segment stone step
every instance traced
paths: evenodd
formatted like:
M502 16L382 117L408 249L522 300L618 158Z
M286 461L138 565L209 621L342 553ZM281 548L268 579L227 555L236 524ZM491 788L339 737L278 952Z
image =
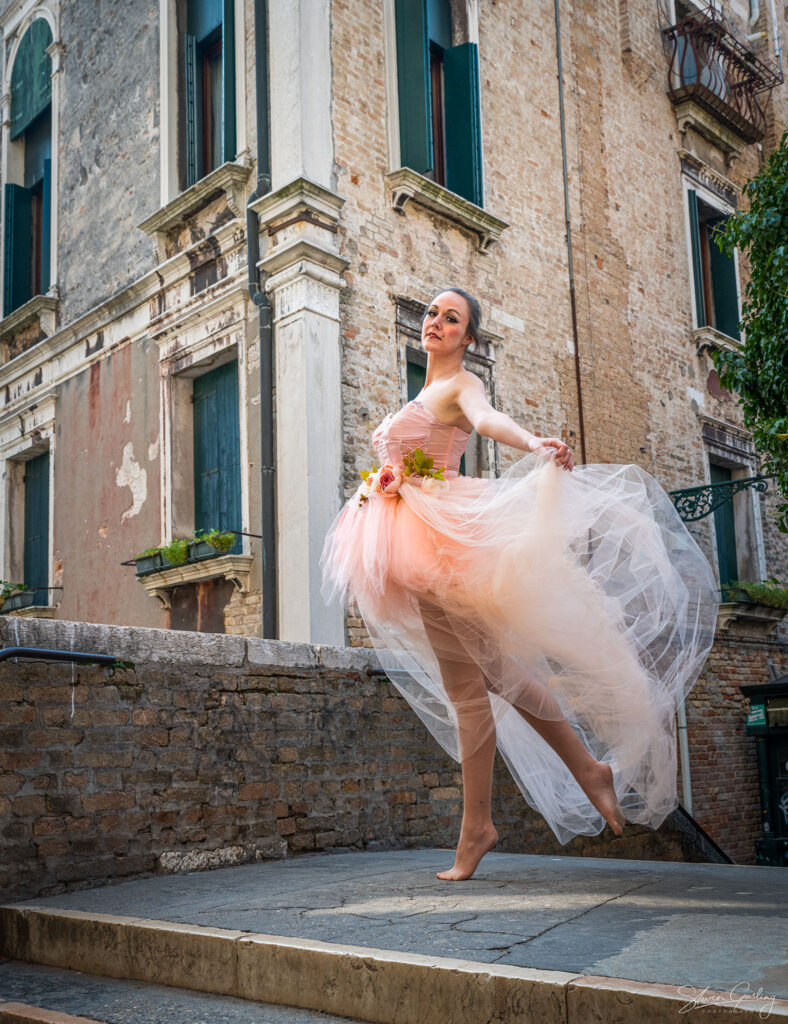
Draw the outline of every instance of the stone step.
M4 955L31 963L90 973L108 978L136 981L326 1013L376 1024L481 1024L500 1020L512 1024L568 1024L613 1020L620 1024L684 1020L688 1002L687 990L676 986L460 960L163 921L27 906L0 907L0 932ZM764 1001L707 992L702 1003L705 1021L726 1021L733 1007L744 1023L763 1020ZM788 1001L774 1000L768 1005L770 1020L788 1019Z
M111 979L75 971L52 968L12 961L0 962L0 1024L355 1024L351 1021L317 1012L249 1002L242 999L126 980Z

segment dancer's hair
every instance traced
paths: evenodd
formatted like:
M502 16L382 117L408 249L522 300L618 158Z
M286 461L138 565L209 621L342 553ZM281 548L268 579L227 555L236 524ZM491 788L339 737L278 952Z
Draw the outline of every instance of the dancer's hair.
M461 288L457 287L445 287L436 293L430 301L426 308L424 318L426 318L426 313L439 295L448 292L453 292L462 296L467 302L469 309L469 321L467 331L472 337L475 342L479 343L481 339L480 336L482 315L480 305L477 299Z

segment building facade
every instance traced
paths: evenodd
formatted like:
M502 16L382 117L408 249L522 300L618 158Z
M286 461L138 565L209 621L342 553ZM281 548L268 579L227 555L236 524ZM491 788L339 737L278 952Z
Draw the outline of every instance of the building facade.
M323 604L319 560L325 531L370 459L370 430L420 389L425 370L418 329L425 302L440 288L455 284L477 294L484 312L483 339L467 356L495 405L535 433L564 437L580 462L639 463L669 491L756 477L760 463L734 397L722 388L709 353L736 342L746 261L721 254L713 237L788 124L788 91L777 68L787 26L782 5L725 0L714 9L688 0L584 0L160 0L156 3L14 0L2 9L3 318L0 322L0 569L3 579L31 587L33 603L18 612L68 620L262 635L266 612L280 640L367 645L361 619ZM689 525L721 580L788 579L788 540L776 530L773 492L744 487L712 515ZM767 681L767 658L788 670L784 626L731 607L720 633L763 652L746 681ZM135 556L207 530L237 531L233 546L196 553L138 575ZM519 454L474 436L464 471L495 476ZM722 661L735 668L737 641Z

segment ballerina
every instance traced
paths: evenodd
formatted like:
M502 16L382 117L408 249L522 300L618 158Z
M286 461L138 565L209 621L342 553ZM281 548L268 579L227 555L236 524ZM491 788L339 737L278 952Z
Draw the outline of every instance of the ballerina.
M462 367L466 347L480 336L479 302L460 288L439 292L425 310L421 341L428 355L425 385L420 395L381 423L371 438L382 467L373 466L328 532L323 553L324 597L357 604L386 673L446 751L462 764L463 812L454 865L436 876L446 880L467 880L499 838L491 815L492 765L498 747L527 802L542 814L562 844L576 834L598 834L607 825L619 836L627 819L656 827L677 804L674 709L695 681L711 645L718 601L713 572L659 484L640 467L597 464L575 468L572 449L559 438L535 436L489 404L480 378ZM527 453L497 480L461 477L457 468L472 431Z

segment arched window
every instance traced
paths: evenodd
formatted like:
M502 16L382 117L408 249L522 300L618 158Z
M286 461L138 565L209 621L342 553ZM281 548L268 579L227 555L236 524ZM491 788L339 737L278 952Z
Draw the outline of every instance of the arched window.
M482 165L478 49L476 44L467 42L454 46L451 6L449 0L396 0L396 35L401 164L429 177L479 206L483 205Z
M185 9L183 114L185 127L185 185L189 187L225 162L234 159L236 154L234 0L186 0Z
M10 127L9 133L10 145L17 148L13 160L8 163L16 169L11 175L18 180L5 183L4 316L9 314L35 295L46 293L50 284L51 176L51 59L47 51L52 42L51 28L43 18L37 18L27 29L18 46L11 72Z

